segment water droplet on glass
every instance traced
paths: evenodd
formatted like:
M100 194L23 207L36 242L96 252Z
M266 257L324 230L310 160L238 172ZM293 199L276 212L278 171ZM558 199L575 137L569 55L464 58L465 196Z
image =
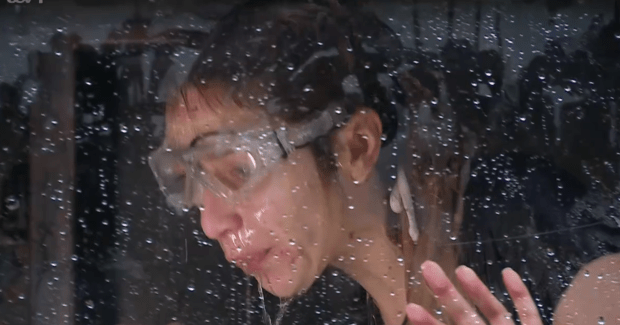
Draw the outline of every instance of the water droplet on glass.
M20 203L17 197L13 195L11 195L5 198L5 204L6 208L10 211L14 211L20 208Z
M195 291L195 286L193 284L189 284L191 285L187 285L189 286L187 287L188 291L192 292Z

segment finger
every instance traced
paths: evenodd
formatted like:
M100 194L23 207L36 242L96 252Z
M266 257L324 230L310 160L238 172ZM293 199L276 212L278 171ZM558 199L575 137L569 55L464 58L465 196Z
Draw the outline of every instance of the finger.
M489 290L486 285L482 282L473 270L465 266L460 266L455 272L464 292L479 309L491 324L496 325L513 325L514 323L511 319L511 314L497 299Z
M533 325L543 325L537 308L527 288L518 274L510 268L506 268L502 272L504 283L511 297L519 315L520 320L522 324Z
M429 287L437 297L438 302L445 307L444 310L448 316L452 318L455 324L484 324L484 322L474 309L462 296L447 277L439 265L431 261L427 261L422 264L422 273Z
M427 311L422 307L416 304L411 303L407 305L406 310L407 316L410 322L415 325L444 325L437 320Z

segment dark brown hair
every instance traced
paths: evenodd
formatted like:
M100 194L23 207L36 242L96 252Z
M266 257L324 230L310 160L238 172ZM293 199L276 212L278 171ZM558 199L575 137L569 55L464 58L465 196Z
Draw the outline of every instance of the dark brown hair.
M189 82L198 87L207 83L220 82L229 84L233 93L256 106L263 107L272 115L292 123L301 122L316 115L331 103L340 103L347 114L352 114L358 105L364 105L376 111L382 120L385 143L389 142L396 133L398 103L394 95L394 87L384 82L390 80L400 62L399 58L401 43L389 27L372 14L341 6L337 1L330 1L328 6L302 1L293 2L261 1L252 1L235 9L223 18L215 28L190 73Z

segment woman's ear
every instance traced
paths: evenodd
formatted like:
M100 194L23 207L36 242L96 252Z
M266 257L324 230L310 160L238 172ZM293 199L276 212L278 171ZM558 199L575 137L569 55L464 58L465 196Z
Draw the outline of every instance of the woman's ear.
M382 125L380 118L374 110L366 107L360 107L352 116L344 128L337 133L335 151L342 174L348 179L356 183L365 182L369 177L375 166L378 159L381 147Z

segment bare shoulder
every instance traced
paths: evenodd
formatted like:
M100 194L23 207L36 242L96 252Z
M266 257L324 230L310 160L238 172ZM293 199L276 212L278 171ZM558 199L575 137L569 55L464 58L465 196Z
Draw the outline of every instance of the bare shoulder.
M569 288L563 295L563 297L556 308L554 324L558 325L583 324L620 324L620 254L613 254L599 258L584 266L573 280Z

